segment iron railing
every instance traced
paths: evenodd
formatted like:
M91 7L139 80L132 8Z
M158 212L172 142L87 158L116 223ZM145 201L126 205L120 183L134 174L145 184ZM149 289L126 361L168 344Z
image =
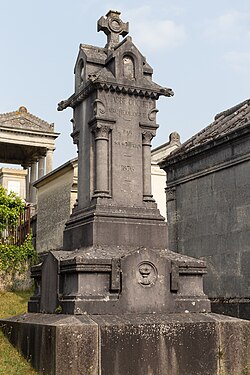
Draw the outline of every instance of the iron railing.
M6 241L10 244L18 245L19 246L23 244L28 234L30 234L31 230L31 224L30 226L31 220L31 208L28 204L24 209L25 210L21 213L15 226L9 226L7 225L6 229L0 233L0 240L2 243L6 243Z

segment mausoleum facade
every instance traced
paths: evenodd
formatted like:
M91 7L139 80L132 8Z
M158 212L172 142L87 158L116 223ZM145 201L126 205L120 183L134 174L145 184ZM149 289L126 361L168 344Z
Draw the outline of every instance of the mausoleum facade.
M167 201L169 245L173 250L186 255L198 257L206 260L208 268L208 274L205 278L205 291L212 300L214 310L243 318L250 319L250 275L249 271L250 259L250 191L249 187L250 179L250 101L249 99L223 112L216 115L212 123L187 141L179 148L172 152L161 164L167 175Z
M28 112L27 108L22 106L16 111L0 114L0 163L4 163L21 165L26 172L25 176L25 193L22 193L27 202L36 203L36 191L32 184L39 178L50 172L53 168L53 153L55 149L55 140L59 134L54 132L54 124L49 123ZM16 181L21 180L18 176ZM20 173L17 170L17 177Z

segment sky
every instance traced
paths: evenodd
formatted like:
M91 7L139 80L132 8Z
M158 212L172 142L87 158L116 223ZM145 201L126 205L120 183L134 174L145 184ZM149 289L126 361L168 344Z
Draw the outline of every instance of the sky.
M168 141L169 134L175 130L179 133L183 142L212 122L215 115L249 98L250 76L250 0L146 0L142 1L134 0L45 0L41 1L29 0L10 0L1 2L0 9L1 18L0 29L1 56L0 63L0 113L13 112L23 105L27 107L28 111L48 122L55 124L55 131L61 133L57 140L54 158L54 168L76 156L76 148L70 136L72 112L70 108L62 112L57 112L57 103L67 98L73 93L74 81L73 71L80 43L89 44L103 47L106 43L105 33L97 33L97 20L111 9L120 11L122 20L129 23L129 34L137 46L154 70L153 80L162 86L172 88L175 94L172 98L161 97L156 105L159 110L157 121L160 126L153 142L153 148Z

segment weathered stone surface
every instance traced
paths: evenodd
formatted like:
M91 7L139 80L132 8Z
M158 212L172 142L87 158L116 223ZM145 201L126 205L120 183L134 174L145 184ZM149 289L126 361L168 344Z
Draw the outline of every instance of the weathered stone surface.
M124 24L119 17L120 13L111 11L99 20L98 29L104 31L108 37L107 49L85 45L81 45L75 68L75 93L67 100L58 104L61 110L69 106L73 108L74 112L72 137L78 148L78 205L73 211L64 231L64 250L73 250L77 248L95 245L135 246L139 245L150 248L165 248L167 243L167 228L164 219L160 214L152 196L151 185L151 141L156 134L158 126L156 122L156 102L161 95L166 96L174 95L172 90L160 86L151 80L153 71L144 57L133 43L130 36L119 42L119 35L125 35L123 28Z
M115 314L124 312L131 313L158 313L189 312L210 312L210 302L203 291L203 276L206 272L206 267L204 262L166 250L149 249L141 247L136 248L109 246L84 248L73 252L59 251L51 251L40 266L33 267L32 273L36 286L35 294L29 302L29 312L37 312L54 313L59 305L64 314Z
M77 197L77 158L69 161L64 164L45 176L42 177L36 181L35 186L37 190L37 225L36 248L38 253L47 252L53 249L57 249L62 248L63 240L63 232L66 221L69 217Z
M72 137L78 148L78 200L66 225L64 235L63 251L51 251L41 267L34 267L32 273L37 285L35 296L29 302L29 311L53 313L57 305L61 306L63 313L76 314L112 314L125 312L134 313L205 312L210 311L210 303L203 291L202 277L206 272L204 263L191 258L184 258L167 250L167 226L163 216L161 216L151 192L151 142L156 133L158 126L156 122L156 102L160 96L173 96L172 90L158 85L152 79L153 70L129 37L119 43L119 36L127 33L127 25L119 19L120 12L111 11L99 20L98 29L107 33L108 39L105 49L81 44L75 67L75 92L70 98L58 104L60 110L72 107L74 112ZM172 138L179 142L178 134L172 134Z
M92 317L100 325L100 339L102 351L101 368L103 375L114 374L132 374L175 375L179 374L192 375L237 375L249 370L250 348L247 338L250 332L250 326L248 322L218 316L211 314L175 314L170 316L159 315L142 317L134 316L112 317Z
M142 374L153 375L239 375L248 373L250 366L250 322L214 314L136 314L81 316L34 314L29 314L0 321L3 329L10 340L32 364L40 374L49 375L138 375Z
M85 375L89 374L94 375L98 375L98 327L96 323L87 316L52 315L42 314L27 314L11 318L0 323L3 331L13 345L16 346L26 359L30 361L32 365L40 374L49 375Z
M169 237L169 247L174 251L191 256L198 257L206 260L208 268L208 274L204 280L204 290L215 303L217 312L221 311L246 318L246 312L242 316L239 310L246 311L245 307L249 297L250 235L250 193L249 189L250 147L250 125L249 121L250 103L249 100L215 117L214 122L171 154L161 165L168 174L167 191L172 193L167 202ZM224 304L218 311L219 301Z

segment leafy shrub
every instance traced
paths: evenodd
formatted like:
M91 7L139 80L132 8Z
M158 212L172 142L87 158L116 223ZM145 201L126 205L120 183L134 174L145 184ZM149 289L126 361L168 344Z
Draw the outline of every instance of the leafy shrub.
M1 184L0 186L0 232L4 231L8 226L12 226L14 227L16 225L21 212L23 212L25 205L23 201L13 192L7 193L6 188L5 190Z
M37 259L37 254L33 246L32 241L32 236L30 233L26 238L23 244L19 246L18 245L14 245L7 243L0 243L0 270L10 273L14 273L18 271L20 273L24 273L27 267L27 263L30 264L34 264Z
M27 266L35 262L37 257L36 252L32 244L32 234L27 235L25 241L20 245L13 244L13 237L8 233L6 237L6 229L13 228L17 225L20 215L24 211L25 205L23 201L13 192L7 193L6 188L5 190L1 184L0 187L0 270L10 274L23 273L27 270Z

